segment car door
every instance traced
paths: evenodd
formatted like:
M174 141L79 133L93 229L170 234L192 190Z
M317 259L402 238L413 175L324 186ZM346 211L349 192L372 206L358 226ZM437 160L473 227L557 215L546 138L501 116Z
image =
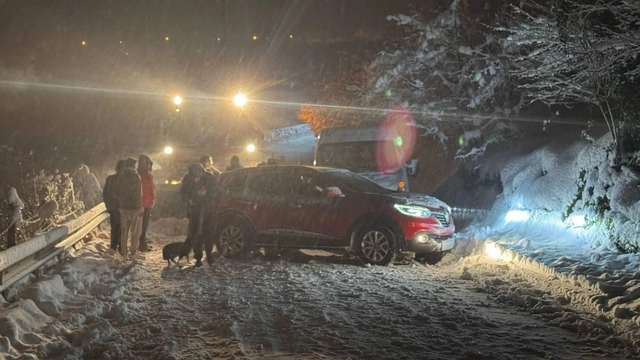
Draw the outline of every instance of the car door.
M256 176L255 179L248 181L248 189L254 197L254 206L251 211L256 223L256 228L262 236L257 240L256 245L262 245L274 246L283 241L283 237L291 237L294 226L294 219L293 214L300 209L292 203L295 196L297 183L290 172L278 169L273 171Z
M297 174L296 179L299 183L298 191L293 205L299 207L300 211L296 211L293 215L295 220L295 226L296 231L303 235L307 235L307 246L320 248L325 247L335 247L348 246L348 242L340 238L342 223L344 222L342 219L344 212L342 211L344 199L340 197L328 197L326 189L330 187L336 186L325 176L321 172L305 169Z

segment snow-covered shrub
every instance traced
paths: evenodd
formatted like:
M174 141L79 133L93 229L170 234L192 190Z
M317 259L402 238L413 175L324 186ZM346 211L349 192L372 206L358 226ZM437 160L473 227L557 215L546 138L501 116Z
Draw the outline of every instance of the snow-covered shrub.
M15 188L25 205L23 212L23 219L21 241L26 240L38 233L44 232L69 219L82 213L85 208L80 198L75 194L73 182L68 174L55 170L48 172L44 170L35 171L35 165L31 155L22 155L12 150L6 152L0 159L0 167L8 170L0 174L0 187L4 190L11 186ZM7 206L4 198L0 210L0 232L4 231L9 224L7 220ZM52 205L53 214L46 219L39 219L44 204ZM0 242L0 247L4 246L6 239L2 238ZM3 196L7 191L2 191Z

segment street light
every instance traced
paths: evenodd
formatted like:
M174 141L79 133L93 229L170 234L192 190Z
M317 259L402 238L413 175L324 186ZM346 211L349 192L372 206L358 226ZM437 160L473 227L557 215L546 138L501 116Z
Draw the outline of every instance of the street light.
M254 41L258 39L258 38L255 34L252 38Z
M253 153L256 149L255 145L254 144L251 144L247 145L246 149L249 153Z
M180 105L182 102L183 101L181 97L179 96L175 96L173 99L175 105Z
M235 95L233 99L232 100L234 104L238 107L242 108L248 101L247 97L244 94L240 93L236 95Z
M170 146L166 146L164 149L164 153L167 155L171 155L174 151L174 149Z

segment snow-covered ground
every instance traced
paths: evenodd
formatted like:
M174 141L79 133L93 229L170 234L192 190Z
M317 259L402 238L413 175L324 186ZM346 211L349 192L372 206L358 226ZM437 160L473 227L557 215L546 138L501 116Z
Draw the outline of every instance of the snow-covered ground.
M321 252L298 253L286 258L266 259L259 255L243 262L217 258L213 268L167 267L160 250L165 243L183 240L187 222L175 219L161 219L153 224L150 236L154 250L133 264L122 263L108 248L108 240L103 233L97 234L68 262L45 279L20 290L12 303L0 305L0 358L107 359L303 358L310 359L376 358L383 359L463 359L528 359L532 358L567 359L619 358L633 349L625 338L589 312L572 305L549 291L536 288L540 280L517 266L478 255L476 242L465 242L439 266L364 267L360 262Z

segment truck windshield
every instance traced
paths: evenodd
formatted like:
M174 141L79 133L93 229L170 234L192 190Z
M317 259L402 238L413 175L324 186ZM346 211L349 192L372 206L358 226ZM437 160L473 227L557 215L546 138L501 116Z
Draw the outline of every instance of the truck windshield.
M360 142L338 143L323 144L318 146L316 158L316 166L322 166L347 169L357 173L368 172L378 172L378 168L376 156L376 141L371 141L367 142Z

